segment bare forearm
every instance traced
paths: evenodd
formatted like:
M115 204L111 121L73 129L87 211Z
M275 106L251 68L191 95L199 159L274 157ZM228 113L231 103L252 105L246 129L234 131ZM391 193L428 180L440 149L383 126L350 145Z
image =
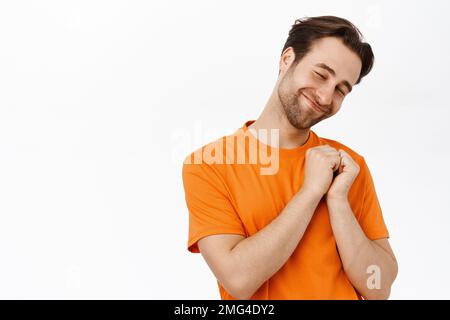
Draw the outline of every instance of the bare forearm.
M396 260L389 253L369 239L367 237L361 228L347 200L345 199L327 199L327 203L330 216L330 220L343 265L345 271L349 279L358 291L367 299L371 299L388 298L391 286L396 276ZM368 268L372 266L376 267L376 272L380 272L380 288L368 288L367 281L369 277Z
M301 190L290 201L276 219L255 234L241 241L232 249L231 254L232 259L238 273L240 282L243 289L241 299L249 298L262 284L281 268L292 254L302 237L309 223L320 200L320 197L308 192Z

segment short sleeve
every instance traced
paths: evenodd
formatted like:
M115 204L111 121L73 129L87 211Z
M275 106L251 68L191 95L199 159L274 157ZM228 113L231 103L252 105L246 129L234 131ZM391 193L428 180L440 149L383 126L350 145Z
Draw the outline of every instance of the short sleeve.
M372 240L384 238L389 238L389 233L384 221L382 212L376 192L374 182L372 176L364 158L363 159L360 169L360 174L362 174L364 190L363 191L363 200L362 211L358 220L367 237Z
M237 234L246 235L244 226L236 211L233 206L222 177L210 166L204 163L196 164L188 164L184 163L182 173L186 204L189 212L189 227L187 249L193 253L199 253L197 242L202 238L209 235L218 234Z

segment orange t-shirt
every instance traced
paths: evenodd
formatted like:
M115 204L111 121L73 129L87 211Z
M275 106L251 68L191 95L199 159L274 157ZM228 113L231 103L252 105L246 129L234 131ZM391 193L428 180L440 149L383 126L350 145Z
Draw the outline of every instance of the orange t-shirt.
M187 246L190 252L199 253L197 241L206 236L217 234L238 234L249 237L261 230L280 214L289 201L302 187L304 173L305 155L306 149L323 144L327 144L337 149L344 149L360 165L360 171L351 188L348 197L351 208L367 237L372 240L389 237L369 169L363 157L339 142L319 137L311 130L305 144L293 149L275 148L264 144L248 130L251 120L231 135L223 137L202 147L189 155L185 160L183 166L183 179L186 201L189 213L189 236ZM322 197L300 242L284 265L255 292L251 299L363 299L352 285L344 271L330 223L326 201ZM278 154L278 168L269 174L261 174L263 168L276 167L275 160L268 161L268 155L264 158L261 145L267 148L267 155ZM235 299L217 282L222 299L233 300Z

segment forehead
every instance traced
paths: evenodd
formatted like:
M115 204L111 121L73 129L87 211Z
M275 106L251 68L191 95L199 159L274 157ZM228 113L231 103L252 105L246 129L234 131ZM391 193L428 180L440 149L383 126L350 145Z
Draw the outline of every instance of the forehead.
M347 80L351 85L355 84L358 79L361 69L362 63L358 55L348 48L339 38L331 37L326 37L314 41L310 50L303 60L309 64L313 65L323 63L327 65L335 71L338 80Z

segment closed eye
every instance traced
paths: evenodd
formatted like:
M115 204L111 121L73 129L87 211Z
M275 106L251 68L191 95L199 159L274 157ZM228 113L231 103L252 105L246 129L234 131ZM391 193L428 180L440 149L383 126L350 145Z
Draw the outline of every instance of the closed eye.
M321 78L322 80L326 80L327 78L327 77L318 72L314 71L314 72L316 76ZM345 96L346 95L345 91L339 88L336 88L337 91L343 96Z
M341 89L337 88L337 91L343 96L345 96L345 92Z
M318 72L314 71L315 74L321 78L325 80L327 78L325 76Z

